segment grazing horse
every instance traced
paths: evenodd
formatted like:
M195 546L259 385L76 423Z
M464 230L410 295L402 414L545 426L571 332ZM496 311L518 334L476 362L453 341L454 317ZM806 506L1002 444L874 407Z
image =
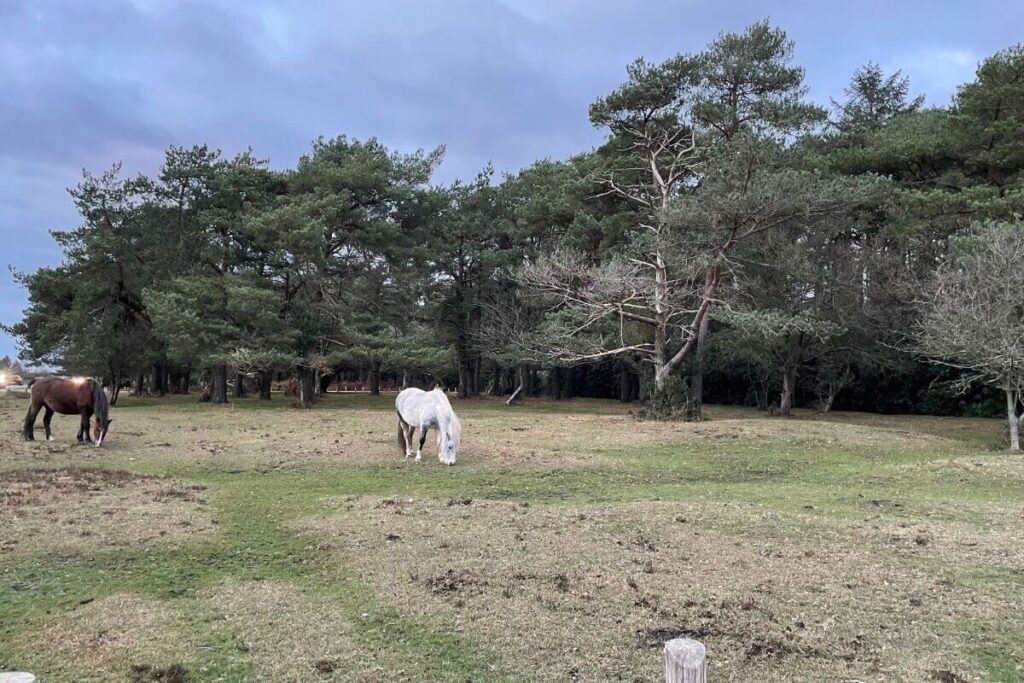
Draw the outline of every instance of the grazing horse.
M419 446L415 456L415 461L421 461L422 450L429 429L434 428L438 431L439 460L448 465L454 465L461 438L461 426L446 395L440 388L427 392L417 388L408 388L399 393L395 403L398 416L398 442L407 458L412 457L413 434L416 429L420 430Z
M89 423L91 417L95 415L95 426L93 432L96 447L100 446L106 435L110 424L108 399L100 383L90 378L65 379L56 377L43 377L29 382L30 405L24 424L23 436L26 441L34 440L34 422L40 410L44 410L43 424L47 440L54 440L49 425L54 412L66 415L81 415L81 424L77 437L79 441L91 443Z

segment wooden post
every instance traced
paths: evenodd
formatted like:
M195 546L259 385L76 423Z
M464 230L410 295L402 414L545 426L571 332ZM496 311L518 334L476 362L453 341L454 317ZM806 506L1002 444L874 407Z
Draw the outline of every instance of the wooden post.
M665 683L707 683L706 670L706 655L705 646L700 642L686 638L676 638L665 643L664 651L665 667Z

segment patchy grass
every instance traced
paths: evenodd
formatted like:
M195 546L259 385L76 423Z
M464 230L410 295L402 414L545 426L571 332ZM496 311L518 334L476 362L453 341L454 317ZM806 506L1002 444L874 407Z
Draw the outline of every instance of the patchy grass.
M911 528L901 524L826 525L813 518L751 517L749 507L727 504L662 502L550 505L481 501L458 507L432 500L360 498L335 502L336 514L300 523L297 528L330 544L336 561L351 568L404 611L425 618L443 617L453 630L485 638L510 670L528 671L535 680L656 680L660 663L650 649L681 633L700 638L714 652L730 654L714 665L721 680L923 680L931 670L949 666L969 672L968 658L937 649L935 644L967 622L1023 625L1015 604L963 577L981 566L1007 579L1024 560L1024 553L1006 533L974 537L931 524ZM958 637L956 653L971 645Z
M185 483L170 478L135 475L117 470L63 468L14 470L0 474L0 550L13 555L52 553L90 552L135 546L150 546L158 544L178 545L210 533L212 525L202 497L205 486Z
M85 605L71 613L52 619L42 630L42 637L33 643L53 659L66 664L68 674L74 674L77 680L108 680L119 675L141 674L145 670L180 671L179 677L187 681L188 669L177 659L186 649L188 634L181 630L181 617L169 606L159 601L128 594L113 594ZM186 654L190 661L195 656Z
M386 672L376 668L372 661L365 660L353 645L352 626L343 610L322 599L308 595L292 584L277 580L261 581L229 581L212 587L202 597L223 614L228 626L240 636L239 651L249 654L260 679L270 681L305 681L320 678L330 680L337 674L351 680L386 680Z
M788 421L737 408L711 408L709 421L695 424L636 423L621 404L600 401L532 402L510 409L490 399L455 403L466 432L458 466L445 469L434 460L432 439L424 463L406 462L397 450L391 397L328 396L312 411L245 399L226 406L199 405L193 397L123 398L103 449L80 448L73 441L76 419L55 417L56 442L19 442L25 399L0 396L0 668L29 669L49 681L392 681L657 681L662 640L686 633L707 643L715 680L925 680L1016 681L1024 678L1024 549L1024 459L999 451L1002 425L992 420L803 413Z

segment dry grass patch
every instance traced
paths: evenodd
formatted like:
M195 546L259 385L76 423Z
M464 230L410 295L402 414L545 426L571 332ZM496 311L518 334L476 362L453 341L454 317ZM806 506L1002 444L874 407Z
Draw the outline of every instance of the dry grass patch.
M651 681L659 677L660 642L685 633L708 644L716 679L772 681L871 680L925 680L933 670L948 670L977 681L977 665L966 657L956 635L964 621L1023 629L1020 617L995 585L958 583L940 568L963 551L956 533L931 527L924 543L917 541L918 528L899 536L891 528L789 525L748 506L647 503L559 507L455 499L449 504L407 499L357 499L345 502L337 516L303 523L301 529L318 537L402 613L421 619L444 618L454 630L489 648L505 670L525 681ZM969 554L961 565L1004 570L1022 557L1006 546ZM725 528L739 526L749 518L753 533L733 533Z
M243 466L265 471L277 471L313 464L374 465L403 462L404 455L397 446L397 422L391 410L357 408L300 410L283 409L271 411L255 410L230 412L230 426L225 427L225 416L210 409L187 417L188 427L167 430L169 425L140 420L136 427L148 442L169 444L148 449L147 460L173 459L176 463L198 460L208 462L211 457L223 466ZM621 429L621 415L560 415L496 411L478 402L454 402L463 425L464 436L459 458L460 466L510 466L527 470L582 467L594 462L593 449L608 447L607 440ZM437 464L436 433L431 431L424 448L425 465ZM321 405L328 409L338 398L326 397Z
M799 419L772 417L749 410L741 417L716 419L716 411L713 407L709 412L712 417L711 421L696 423L678 423L668 426L688 440L698 441L731 439L767 445L821 447L824 455L832 448L867 448L885 450L899 449L908 450L952 450L963 446L954 439L920 431L901 428L890 422L882 422L868 426L836 421L827 421L812 413L801 413ZM643 430L652 429L646 423Z
M979 477L986 477L996 480L1024 480L1024 457L1008 452L1003 453L975 453L965 456L953 457L949 459L904 463L891 466L900 473L925 473L941 476L948 480L953 478L963 481L970 481Z
M314 464L373 465L401 462L391 395L378 398L329 395L320 401L316 410L292 410L283 397L275 396L272 409L252 398L222 406L196 403L194 397L173 397L153 408L133 406L133 397L123 396L123 406L114 407L116 422L102 449L78 448L73 439L76 418L54 420L56 442L21 443L18 430L28 401L0 396L0 422L8 426L0 438L0 453L5 462L23 465L43 461L54 463L87 462L120 466L122 458L146 462L149 467L217 464L217 468L275 472ZM613 402L576 399L565 403L532 398L523 406L507 408L492 398L452 402L465 428L460 463L464 467L538 471L558 469L589 469L609 466L606 451L623 451L668 443L690 448L748 446L754 443L764 447L855 448L951 450L964 445L955 438L960 427L975 431L972 421L915 418L913 431L897 418L839 414L826 419L802 410L799 419L773 418L752 409L709 406L710 421L699 423L637 423L629 414L630 406ZM426 446L427 465L436 463L436 441L430 437ZM915 428L918 423L929 425L928 431Z
M340 611L321 600L311 597L293 585L278 581L238 582L233 581L218 586L207 592L206 598L227 617L228 624L237 635L251 658L259 680L298 683L316 680L364 682L391 680L386 671L377 668L354 648L351 636L352 627Z
M117 471L64 468L55 469L18 470L0 473L0 549L10 552L47 552L92 551L159 543L179 544L209 534L213 527L202 496L205 487L163 477L148 477Z
M115 594L85 605L72 612L58 616L24 649L41 653L72 665L76 671L74 681L165 681L169 683L184 683L190 680L188 667L180 663L187 641L180 628L181 616L164 603L130 594Z

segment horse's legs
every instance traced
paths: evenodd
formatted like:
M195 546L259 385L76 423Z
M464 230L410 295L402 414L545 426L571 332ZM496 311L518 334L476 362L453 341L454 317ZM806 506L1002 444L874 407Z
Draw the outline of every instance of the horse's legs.
M44 405L44 413L43 422L46 439L48 441L54 440L51 431L50 425L54 412L48 405Z
M429 428L425 426L420 426L420 437L416 457L416 461L420 461L422 458L422 452L423 446L426 440Z
M30 400L30 405L25 420L23 430L23 440L30 441L34 440L34 423L41 406L36 404L34 400Z
M416 427L401 419L400 414L398 417L398 439L401 443L399 444L406 446L406 458L413 458L413 431Z
M92 441L90 434L90 425L91 411L88 409L83 409L81 414L80 441L84 441L86 443L91 443Z
M404 428L404 436L406 448L406 457L409 458L413 457L412 446L415 427L407 424Z

